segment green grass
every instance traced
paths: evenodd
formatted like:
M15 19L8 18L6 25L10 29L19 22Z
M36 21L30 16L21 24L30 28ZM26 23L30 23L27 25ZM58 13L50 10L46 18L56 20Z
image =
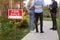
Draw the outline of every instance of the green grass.
M59 40L60 40L60 17L55 18L57 19L57 30L59 38ZM51 18L44 18L44 21L51 21Z
M58 33L59 39L60 40L60 19L57 19L57 27L58 31L57 29Z
M51 18L48 18L44 17L43 20L46 21L51 21Z

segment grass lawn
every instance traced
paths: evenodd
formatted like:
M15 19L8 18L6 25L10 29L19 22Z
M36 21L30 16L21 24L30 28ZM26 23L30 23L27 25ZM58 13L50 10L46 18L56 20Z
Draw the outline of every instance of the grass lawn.
M57 30L59 38L59 40L60 40L60 17L57 17ZM44 18L45 21L51 21L51 18Z
M57 19L57 26L58 30L56 31L58 31L59 39L60 40L60 19Z

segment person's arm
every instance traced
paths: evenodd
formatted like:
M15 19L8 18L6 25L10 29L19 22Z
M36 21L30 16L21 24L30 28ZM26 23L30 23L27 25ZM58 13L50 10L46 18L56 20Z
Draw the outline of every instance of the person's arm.
M29 7L26 7L27 12L29 9Z
M42 6L35 6L37 5L33 6L37 9L38 8L42 8Z
M51 4L49 8L50 8L51 11L53 9L53 5Z
M27 11L28 11L31 4L32 0L29 0L28 4L27 2L27 8L26 6Z
M44 0L42 0L42 6L41 6L43 9L44 5Z
M57 2L56 1L54 2L53 3L50 8L51 9L56 9L57 7Z
M31 4L30 9L34 9L35 7L34 8L35 4L35 0L33 0Z
M52 9L56 9L57 7L57 2L54 2L54 4L52 8Z

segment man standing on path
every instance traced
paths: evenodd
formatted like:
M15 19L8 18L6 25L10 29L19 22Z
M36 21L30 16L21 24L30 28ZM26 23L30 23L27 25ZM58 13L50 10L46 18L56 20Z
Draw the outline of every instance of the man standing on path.
M53 30L57 30L57 24L56 19L57 7L57 2L54 0L52 0L52 4L51 4L49 9L50 9L51 16L53 23L53 27L49 29Z

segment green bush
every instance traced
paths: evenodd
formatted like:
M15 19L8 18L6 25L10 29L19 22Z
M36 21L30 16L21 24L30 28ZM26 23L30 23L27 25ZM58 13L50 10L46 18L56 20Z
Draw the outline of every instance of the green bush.
M22 38L22 37L26 35L26 32L24 35L24 30L28 28L28 16L25 11L24 13L23 11L23 18L21 19L16 20L10 19L9 19L6 17L0 17L0 22L2 26L0 28L0 34L1 32L0 36L0 40L16 40L14 39L19 40ZM20 39L16 39L16 37L18 38ZM23 31L22 29L23 27Z
M24 12L23 15L23 17L20 21L16 22L16 26L21 28L25 28L29 26L28 25L29 20L28 16L26 12Z
M49 18L51 16L48 8L44 7L43 10L44 10L43 15L45 17Z

